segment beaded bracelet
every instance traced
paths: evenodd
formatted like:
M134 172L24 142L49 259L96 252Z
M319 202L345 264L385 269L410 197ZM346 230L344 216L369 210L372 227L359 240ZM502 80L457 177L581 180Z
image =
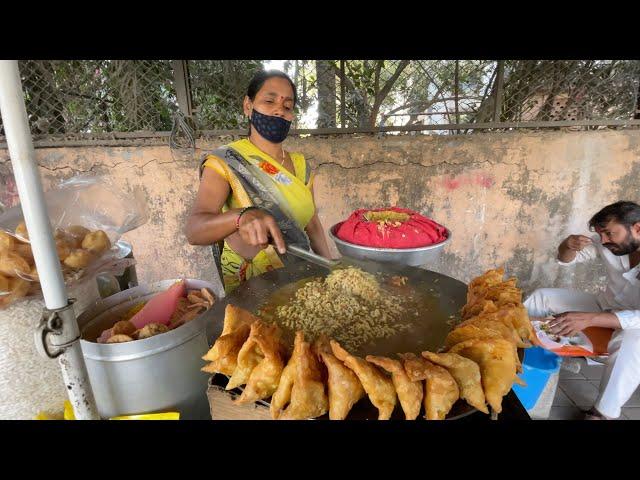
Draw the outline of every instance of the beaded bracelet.
M240 226L240 220L243 214L250 210L258 209L258 207L253 206L250 206L243 208L236 218L236 230L238 230Z

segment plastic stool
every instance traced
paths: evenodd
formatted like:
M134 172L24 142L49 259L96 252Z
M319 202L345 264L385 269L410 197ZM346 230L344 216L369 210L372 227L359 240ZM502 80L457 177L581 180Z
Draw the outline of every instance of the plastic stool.
M540 347L531 347L525 351L523 363L523 372L520 376L527 385L523 387L517 384L513 386L513 390L525 409L529 410L533 408L538 400L551 376L559 371L560 365L561 357Z

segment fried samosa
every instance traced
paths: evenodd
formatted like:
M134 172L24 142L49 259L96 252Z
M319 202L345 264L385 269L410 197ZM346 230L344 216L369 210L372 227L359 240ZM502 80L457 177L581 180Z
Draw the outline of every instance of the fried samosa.
M271 412L272 418L287 420L300 420L317 417L323 415L328 411L329 403L325 388L322 366L318 358L312 350L310 344L304 340L304 335L302 331L298 331L295 336L293 354L282 374L280 383L271 400Z
M522 291L516 286L517 280L513 278L503 281L504 271L501 267L500 269L489 270L482 275L473 279L469 284L467 295L467 302L462 311L462 318L467 319L473 316L496 311L501 308L507 306L517 306L522 304Z
M460 391L460 398L464 399L470 405L484 413L489 413L486 404L485 396L482 387L480 371L479 367L474 361L454 353L436 353L425 351L422 356L433 363L447 369L457 383Z
M237 368L237 358L241 348L246 341L250 333L250 325L260 319L246 310L227 304L222 332L212 347L202 358L211 363L201 369L208 373L221 373L225 375L231 376Z
M487 402L496 414L501 412L502 399L510 390L516 378L516 357L513 344L506 340L498 338L491 339L476 339L468 340L453 346L449 353L455 353L472 360L480 366L482 385Z
M445 340L445 344L446 348L450 348L454 345L473 338L503 338L513 343L518 347L522 347L526 346L516 330L502 322L484 317L472 317L471 319L453 329L447 336Z
M251 324L249 336L242 346L237 356L237 365L226 387L227 391L240 386L246 384L254 368L258 366L265 356L260 347L258 341L258 337L274 336L279 337L280 333L279 327L275 324L267 325L259 319Z
M469 283L468 288L468 292L475 292L487 286L492 286L503 282L504 276L504 270L501 266L501 268L488 270L480 276L475 278Z
M366 360L384 369L392 375L392 380L401 406L405 415L406 420L415 420L419 415L424 394L422 381L411 381L402 365L400 361L391 358L367 355Z
M225 309L225 315L222 333L221 336L228 334L243 324L250 325L254 322L261 319L245 309L228 304Z
M424 397L425 417L428 420L444 420L459 397L459 389L455 379L446 369L412 353L399 355L403 358L405 370L412 381L425 380L425 393Z
M235 402L238 404L249 403L270 397L277 389L283 369L285 365L285 347L281 340L281 333L278 327L274 325L267 326L261 322L256 322L247 341L254 341L260 353L263 357L257 365L252 370L247 380L246 385L241 395Z
M304 340L304 334L300 331L296 333L296 338L300 338L300 355L296 364L296 370L289 404L280 417L284 420L300 420L322 416L328 411L329 403L324 380L327 375L322 371L323 367L318 357L312 352L310 344Z
M321 358L327 370L328 375L327 380L327 385L329 404L329 418L332 420L344 420L352 408L366 393L360 381L354 372L343 364L332 352L329 341L326 337L321 337L314 343L314 349Z
M270 403L270 411L272 419L278 419L282 413L284 409L289 403L291 399L291 394L295 376L296 376L298 359L300 355L299 348L298 351L295 346L292 354L281 375L278 387L272 396Z
M216 349L215 354L211 351L202 358L211 362L201 369L208 373L220 373L231 377L236 369L238 355L242 347L248 338L250 333L250 325L242 325L229 334L219 337L214 345Z
M397 395L392 380L389 378L374 365L361 358L352 355L342 348L338 342L331 340L330 345L334 355L356 374L369 398L371 402L378 410L378 420L388 420L392 414L397 402Z

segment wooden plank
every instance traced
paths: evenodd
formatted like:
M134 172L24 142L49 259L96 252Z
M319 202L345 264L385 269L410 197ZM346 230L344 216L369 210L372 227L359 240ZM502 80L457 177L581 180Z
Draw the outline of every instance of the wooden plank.
M272 420L269 409L266 406L255 403L240 405L234 404L233 401L239 396L240 392L236 390L226 391L222 385L224 383L220 375L213 375L210 380L207 395L209 401L211 416L213 420Z

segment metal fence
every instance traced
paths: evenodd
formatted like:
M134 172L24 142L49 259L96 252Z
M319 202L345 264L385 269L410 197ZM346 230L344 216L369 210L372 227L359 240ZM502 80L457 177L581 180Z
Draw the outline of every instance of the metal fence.
M42 61L29 60L20 62L26 104L33 134L42 137L74 138L126 132L175 132L176 125L188 125L194 133L237 132L246 128L241 101L253 73L263 68L280 67L292 77L297 86L299 99L294 127L299 133L381 132L472 133L479 129L538 128L561 127L640 126L639 88L640 84L640 61L614 60L569 60L565 61L505 60L296 60L282 61L240 60L211 61L195 60L143 60Z

